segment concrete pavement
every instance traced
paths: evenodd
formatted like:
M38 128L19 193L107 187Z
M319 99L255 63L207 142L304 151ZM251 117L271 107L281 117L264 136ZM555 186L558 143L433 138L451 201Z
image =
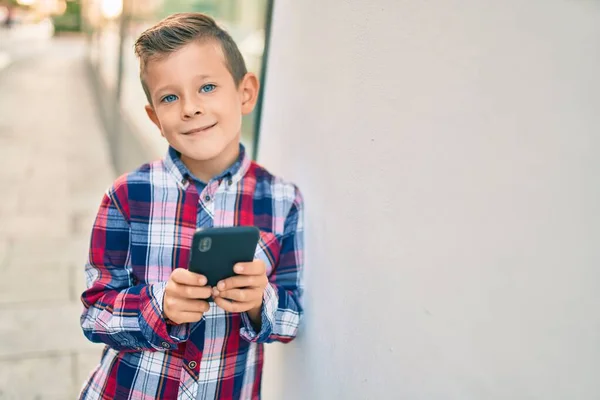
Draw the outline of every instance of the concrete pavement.
M0 71L0 374L0 400L75 399L83 381L99 360L101 346L87 342L79 326L79 316L82 308L79 297L84 287L83 267L86 257L90 228L102 194L114 178L100 122L96 115L94 100L86 79L83 40L66 38L49 41L35 49L35 54Z

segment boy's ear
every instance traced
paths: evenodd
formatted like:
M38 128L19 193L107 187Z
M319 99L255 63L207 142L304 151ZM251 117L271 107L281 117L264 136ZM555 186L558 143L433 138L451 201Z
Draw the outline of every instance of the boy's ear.
M253 110L257 102L259 90L259 83L258 79L254 73L247 73L244 77L239 86L239 91L241 96L242 104L242 114L245 115L250 114Z
M155 111L151 105L146 105L145 108L147 114L149 118L158 128L161 132L162 135L162 132L161 125Z

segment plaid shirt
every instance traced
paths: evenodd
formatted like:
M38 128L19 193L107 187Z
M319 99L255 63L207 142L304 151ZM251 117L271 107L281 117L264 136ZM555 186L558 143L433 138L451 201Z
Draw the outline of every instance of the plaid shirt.
M82 295L84 309L81 319L82 330L89 340L106 344L100 364L93 372L81 392L81 399L259 399L263 358L263 344L274 341L287 342L295 338L302 314L300 299L302 294L303 236L303 200L297 187L274 176L248 158L242 147L237 165L227 175L209 181L200 194L178 161L176 153L170 151L164 159L143 166L134 172L119 178L103 197L92 231L89 257L86 267L87 290ZM253 225L260 229L260 240L254 256L266 263L270 283L264 292L261 331L255 332L246 313L227 313L214 304L198 323L171 325L166 323L162 308L166 282L174 268L187 268L192 237L197 227Z

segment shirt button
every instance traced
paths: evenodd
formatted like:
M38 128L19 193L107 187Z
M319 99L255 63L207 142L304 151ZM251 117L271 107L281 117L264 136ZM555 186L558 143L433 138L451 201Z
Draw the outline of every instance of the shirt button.
M233 180L231 178L229 179L228 179L227 183L230 187L233 183Z
M210 195L206 195L205 197L205 201L207 201L207 202L211 200L211 199Z
M191 369L195 369L197 365L197 362L193 361L190 361L188 364L189 368Z
M167 349L171 347L169 343L165 341L164 340L161 344L163 348Z

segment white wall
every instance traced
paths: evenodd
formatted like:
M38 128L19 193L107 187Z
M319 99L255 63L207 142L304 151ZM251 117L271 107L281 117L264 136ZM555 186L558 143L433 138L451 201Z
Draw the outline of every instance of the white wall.
M600 399L600 2L589 0L442 0L420 1L386 0L277 0L275 11L259 160L272 170L300 184L307 202L306 326L299 338L290 345L268 348L264 399L583 399Z

